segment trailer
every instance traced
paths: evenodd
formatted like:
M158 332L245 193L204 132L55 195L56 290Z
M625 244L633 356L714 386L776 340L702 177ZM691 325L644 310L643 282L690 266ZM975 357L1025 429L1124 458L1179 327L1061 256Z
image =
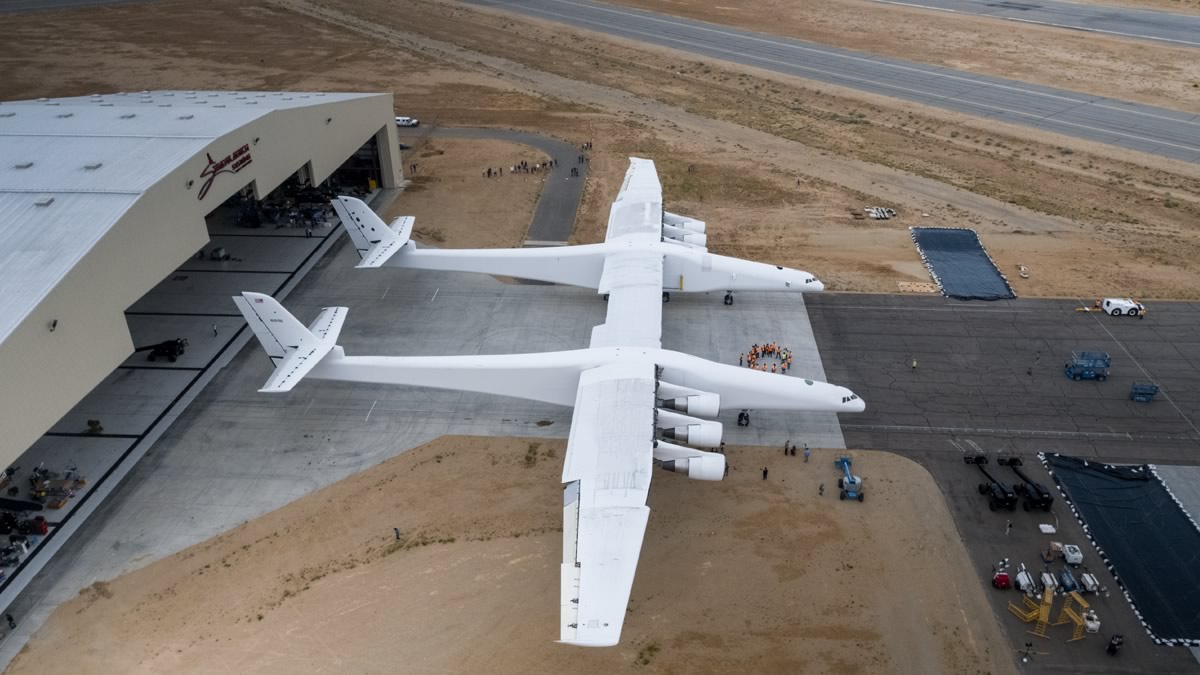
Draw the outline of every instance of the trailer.
M975 465L984 475L987 481L978 485L979 494L988 496L989 510L994 511L998 508L1004 508L1012 511L1016 509L1018 499L1015 493L1005 484L995 479L983 466L989 462L985 455L964 456L965 463Z
M1054 499L1053 495L1046 486L1032 479L1021 469L1022 461L1019 457L999 458L996 462L1002 466L1009 466L1022 482L1013 486L1015 492L1024 498L1023 505L1023 510L1028 512L1034 509L1049 511L1053 505Z
M1111 356L1105 352L1072 352L1070 359L1064 366L1065 375L1070 379L1078 381L1094 379L1100 381L1107 381L1111 364Z

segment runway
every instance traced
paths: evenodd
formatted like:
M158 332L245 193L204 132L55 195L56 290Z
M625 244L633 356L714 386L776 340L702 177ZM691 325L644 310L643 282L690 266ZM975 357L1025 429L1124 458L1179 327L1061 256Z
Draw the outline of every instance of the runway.
M885 4L989 17L1012 21L1092 32L1121 37L1159 41L1177 46L1200 47L1200 15L1193 15L1111 6L1086 4L1061 0L1040 0L1023 2L1016 0L873 0Z
M612 6L589 0L465 0L473 5L499 9L614 36L836 85L990 119L1025 126L1189 162L1200 163L1200 115L901 60L651 12Z

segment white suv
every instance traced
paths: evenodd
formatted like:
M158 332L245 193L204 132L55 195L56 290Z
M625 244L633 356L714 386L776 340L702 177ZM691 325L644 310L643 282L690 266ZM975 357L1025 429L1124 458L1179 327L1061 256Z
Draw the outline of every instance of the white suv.
M1101 307L1105 313L1114 316L1128 315L1129 316L1144 316L1146 312L1145 308L1141 303L1129 298L1107 298L1102 301Z
M395 116L395 122L397 126L408 127L415 127L419 126L419 120L416 118L401 116Z

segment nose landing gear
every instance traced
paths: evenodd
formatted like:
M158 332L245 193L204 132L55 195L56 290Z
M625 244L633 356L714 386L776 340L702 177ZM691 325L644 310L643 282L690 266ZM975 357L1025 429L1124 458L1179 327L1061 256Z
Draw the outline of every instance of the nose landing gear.
M732 291L728 291L724 297L724 305L728 306L733 304L734 300Z

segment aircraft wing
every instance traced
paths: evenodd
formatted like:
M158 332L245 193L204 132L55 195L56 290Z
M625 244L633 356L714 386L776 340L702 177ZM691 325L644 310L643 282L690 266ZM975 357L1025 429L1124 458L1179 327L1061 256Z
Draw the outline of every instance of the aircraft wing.
M617 363L584 371L580 376L563 474L564 494L563 559L561 569L560 642L582 646L612 646L618 643L649 514L646 502L653 463L655 396L655 365Z
M610 255L605 259L598 291L609 296L605 323L594 327L590 343L590 347L661 347L662 317L663 254L651 251L629 251Z
M610 210L606 239L607 242L631 234L651 234L657 241L662 235L663 214L662 189L653 161L630 157L630 165L620 191Z

